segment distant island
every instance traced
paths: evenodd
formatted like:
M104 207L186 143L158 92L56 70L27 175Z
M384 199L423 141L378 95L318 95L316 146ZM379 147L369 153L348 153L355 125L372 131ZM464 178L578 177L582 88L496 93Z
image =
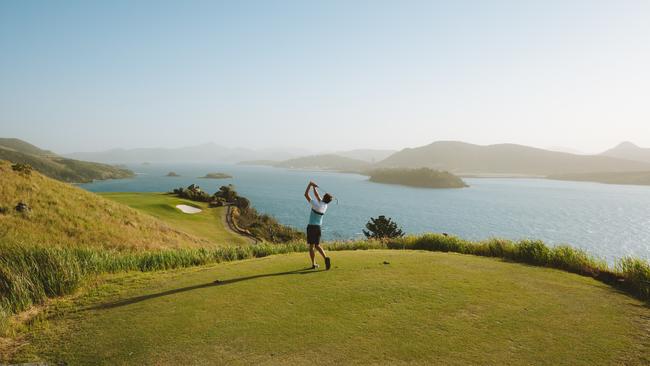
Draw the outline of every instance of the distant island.
M171 171L173 172L170 172L165 176L170 177L180 177L180 175L175 172Z
M563 174L549 175L546 179L569 181L583 181L610 184L633 185L650 185L650 171L644 172L611 172L589 173Z
M204 176L199 178L208 179L223 179L232 178L232 176L224 173L209 173Z
M425 188L464 188L468 186L462 179L448 172L435 170L428 168L418 168L414 169L402 168L388 168L384 169L378 169L367 172L370 181L380 183L395 184Z

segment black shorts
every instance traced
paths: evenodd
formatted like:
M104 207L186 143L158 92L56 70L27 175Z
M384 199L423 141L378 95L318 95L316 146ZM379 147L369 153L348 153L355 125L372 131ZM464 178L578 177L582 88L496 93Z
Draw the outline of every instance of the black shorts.
M307 228L307 243L310 244L316 245L320 244L321 232L321 227L318 225L308 225Z

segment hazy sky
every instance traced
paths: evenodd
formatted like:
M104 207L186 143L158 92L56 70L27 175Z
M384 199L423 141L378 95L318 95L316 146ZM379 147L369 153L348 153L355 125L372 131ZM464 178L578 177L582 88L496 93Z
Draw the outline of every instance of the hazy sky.
M513 142L543 147L566 146L585 151L601 151L625 139L650 147L650 0L472 1L194 1L0 1L0 136L18 137L58 152L93 151L116 147L184 146L212 141L229 146L260 147L302 147L316 150L358 148L402 148L444 139L462 140L481 144Z

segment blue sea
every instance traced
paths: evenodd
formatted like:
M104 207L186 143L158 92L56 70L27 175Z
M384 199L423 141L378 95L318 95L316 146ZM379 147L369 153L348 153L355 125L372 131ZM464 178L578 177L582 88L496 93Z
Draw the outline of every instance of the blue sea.
M471 178L464 179L471 187L463 189L425 189L369 182L365 176L331 172L290 170L267 167L227 165L153 165L129 166L137 174L136 178L93 182L79 186L93 192L165 192L177 187L185 187L193 183L210 193L216 191L220 185L234 184L237 191L251 200L254 207L277 218L281 223L303 229L306 225L310 208L302 195L310 178L315 180L322 188L338 198L338 204L333 201L325 218L323 232L324 240L363 238L362 230L369 218L384 215L393 218L407 233L444 232L468 239L484 239L492 237L515 239L541 239L552 245L567 244L584 249L588 252L611 263L624 256L634 256L650 260L650 186L609 185L594 183L554 181L539 179ZM222 172L230 174L234 178L217 180L196 178L210 172ZM165 177L170 170L178 173L182 177Z

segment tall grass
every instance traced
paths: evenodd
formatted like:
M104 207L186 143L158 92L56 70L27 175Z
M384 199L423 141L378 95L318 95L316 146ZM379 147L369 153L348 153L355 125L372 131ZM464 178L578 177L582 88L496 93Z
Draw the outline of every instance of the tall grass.
M31 306L42 303L48 298L72 293L82 285L85 279L95 275L131 271L154 271L187 267L288 253L306 251L308 247L302 242L280 244L262 244L246 247L196 248L123 251L93 247L59 247L0 245L0 324L8 316L27 309ZM555 268L593 277L599 280L616 286L646 301L650 301L650 263L637 259L627 258L620 261L615 268L611 268L604 262L593 258L583 251L567 246L549 247L542 242L525 240L517 242L500 239L472 242L457 237L434 234L426 234L382 241L367 240L329 243L326 249L337 250L398 249L449 252L501 258L512 261Z

